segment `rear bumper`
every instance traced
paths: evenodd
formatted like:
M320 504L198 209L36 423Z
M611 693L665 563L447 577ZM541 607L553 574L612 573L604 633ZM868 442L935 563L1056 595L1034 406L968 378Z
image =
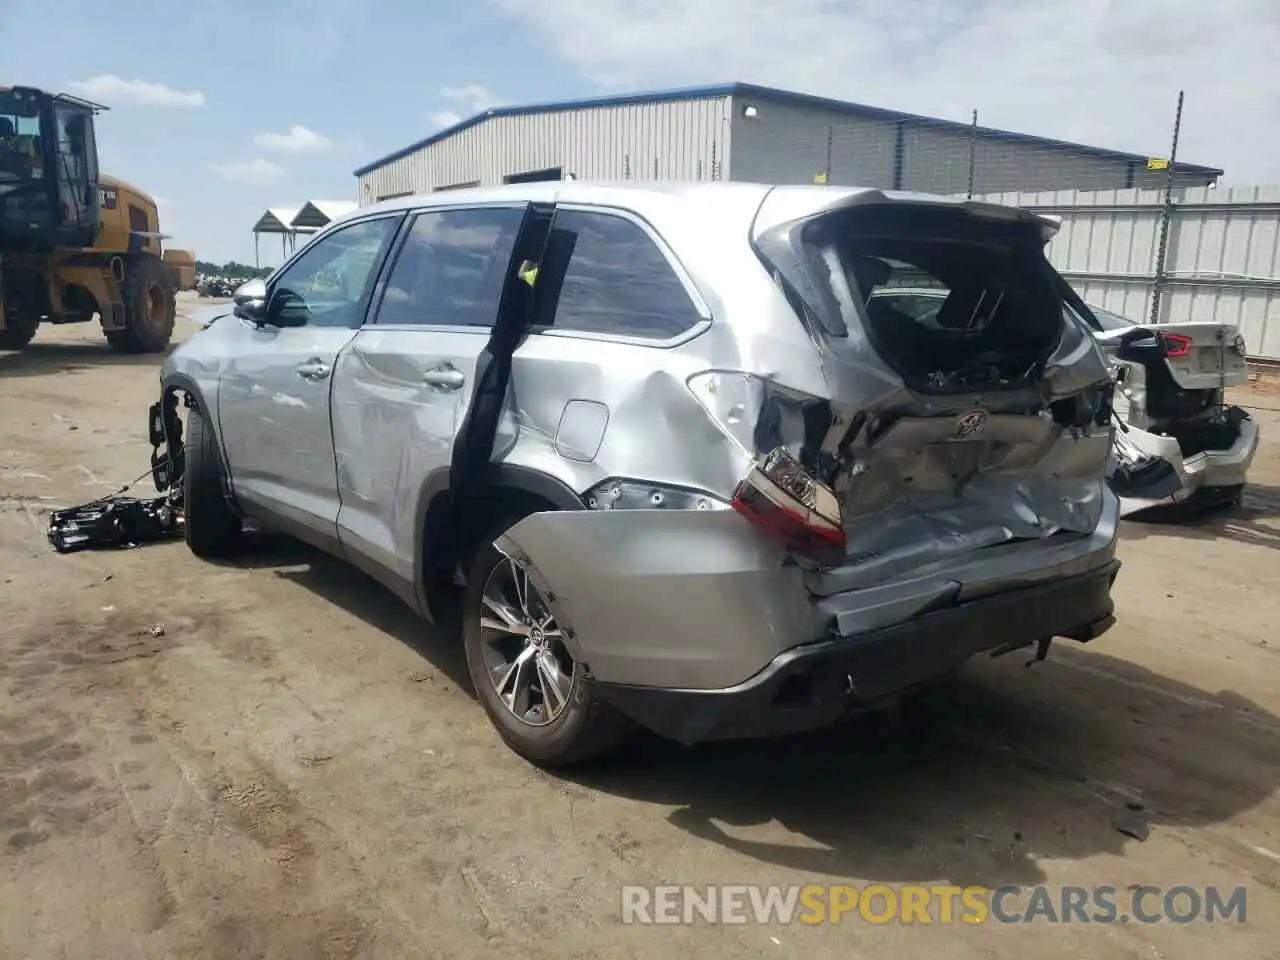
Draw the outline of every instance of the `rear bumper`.
M1115 557L1118 511L1115 496L1099 484L1100 517L1092 533L1010 543L919 566L869 585L839 584L820 593L780 543L730 510L702 511L649 509L550 511L527 516L496 541L496 547L522 565L549 603L571 654L599 683L648 688L723 690L749 681L786 652L838 637L862 636L914 621L930 613L1013 591L1072 579L1103 567ZM1053 632L1034 625L1021 639L1031 642Z
M1141 496L1137 490L1122 499L1122 516L1129 516L1151 508L1175 505L1206 495L1211 497L1217 492L1237 490L1246 484L1247 476L1259 446L1260 434L1257 422L1246 415L1239 422L1239 429L1233 442L1228 447L1204 451L1187 457L1183 457L1178 441L1173 437L1155 434L1132 427L1126 435L1129 442L1143 453L1153 458L1166 461L1176 474L1179 487L1173 495L1150 498Z
M1205 451L1182 460L1182 471L1185 476L1184 485L1192 490L1211 487L1234 487L1244 485L1259 444L1260 434L1257 422L1250 417L1240 421L1240 433L1236 440L1228 449Z
M1086 642L1106 631L1114 622L1111 588L1121 564L1114 558L1095 570L1070 578L982 597L871 632L797 647L780 654L760 672L744 682L722 689L678 689L598 683L598 693L626 714L657 733L683 743L780 735L829 726L852 712L876 705L938 676L983 652L996 654L1032 644L1042 638L1066 637Z

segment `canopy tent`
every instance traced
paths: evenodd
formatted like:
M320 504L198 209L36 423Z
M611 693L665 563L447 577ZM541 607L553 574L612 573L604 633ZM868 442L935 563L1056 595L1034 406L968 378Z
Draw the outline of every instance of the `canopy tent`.
M299 234L310 234L322 229L334 220L356 209L359 205L353 201L329 200L309 200L300 207L269 207L258 219L253 228L255 239L255 266L260 266L259 242L261 234L279 234L282 238L282 253L286 257L297 248L297 238Z
M358 204L353 201L321 200L311 200L304 204L291 221L295 233L310 233L318 231L334 220L358 208Z
M296 249L296 232L293 226L293 221L301 209L273 207L266 210L258 219L252 229L255 240L255 267L260 267L260 253L259 242L262 234L279 234L282 239L282 255L287 257L291 249Z

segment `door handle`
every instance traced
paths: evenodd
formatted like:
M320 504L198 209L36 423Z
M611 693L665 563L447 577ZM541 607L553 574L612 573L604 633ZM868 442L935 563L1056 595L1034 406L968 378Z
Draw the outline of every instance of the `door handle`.
M311 381L316 381L324 379L329 376L332 369L330 365L323 362L318 359L311 359L301 364L296 368L298 375L304 379Z
M439 388L443 390L452 391L460 389L465 384L465 376L463 372L450 365L446 364L424 373L423 380L425 384Z

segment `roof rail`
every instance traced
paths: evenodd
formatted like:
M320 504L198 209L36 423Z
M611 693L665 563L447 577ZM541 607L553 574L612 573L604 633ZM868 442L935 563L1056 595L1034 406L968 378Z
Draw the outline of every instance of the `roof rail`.
M62 93L53 95L53 99L57 102L63 102L71 105L89 109L96 112L109 110L109 107L70 94Z

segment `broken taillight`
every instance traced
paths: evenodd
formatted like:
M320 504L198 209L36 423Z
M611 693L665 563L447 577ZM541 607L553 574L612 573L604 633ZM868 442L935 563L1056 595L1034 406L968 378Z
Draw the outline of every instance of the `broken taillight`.
M731 506L750 522L778 537L789 547L821 563L838 563L844 558L845 538L837 496L831 489L816 479L783 448L778 448L761 458L735 490Z
M1191 337L1179 334L1162 332L1160 336L1167 358L1174 359L1184 357L1190 353L1193 341Z

